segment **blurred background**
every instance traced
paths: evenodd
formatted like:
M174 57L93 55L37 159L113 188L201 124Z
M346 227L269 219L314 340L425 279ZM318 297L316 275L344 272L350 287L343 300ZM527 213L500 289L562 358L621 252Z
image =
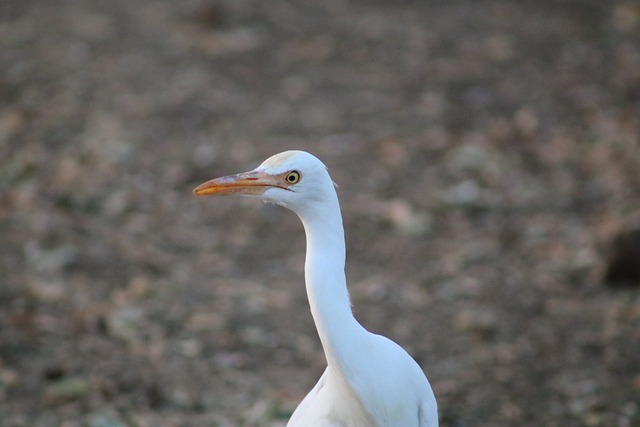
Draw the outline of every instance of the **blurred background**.
M286 210L242 198L195 198L190 190L205 179L253 168L270 155L291 148L310 150L326 163L339 188L348 242L347 275L357 318L370 330L392 337L417 359L430 379L438 399L442 426L639 426L640 415L640 2L629 0L500 1L158 0L2 0L0 7L0 426L9 427L282 426L326 365L307 305L303 281L304 234L296 216Z

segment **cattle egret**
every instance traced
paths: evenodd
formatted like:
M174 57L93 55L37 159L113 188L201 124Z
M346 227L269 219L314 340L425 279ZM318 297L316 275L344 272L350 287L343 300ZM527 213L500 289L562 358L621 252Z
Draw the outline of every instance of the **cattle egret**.
M422 370L412 357L400 346L386 337L370 333L353 316L345 278L345 241L340 209L335 187L324 164L313 155L302 151L288 151L272 156L252 171L210 180L193 189L196 195L223 195L236 194L254 196L264 201L279 204L295 212L303 223L306 235L307 247L305 266L306 289L313 319L324 350L327 366L318 382L297 407L288 423L287 427L434 427L438 425L437 404L430 385Z

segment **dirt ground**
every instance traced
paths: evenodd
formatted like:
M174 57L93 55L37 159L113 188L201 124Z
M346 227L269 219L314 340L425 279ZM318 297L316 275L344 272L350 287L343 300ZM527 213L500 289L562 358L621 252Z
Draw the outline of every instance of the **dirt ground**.
M616 235L640 226L640 3L633 0L460 1L232 0L227 1L111 0L2 0L0 7L0 427L281 426L324 369L324 359L309 312L303 282L304 235L297 217L284 209L243 198L196 198L190 189L208 178L252 168L270 155L289 148L309 150L325 161L339 187L348 245L347 274L356 316L368 329L389 336L406 348L424 368L437 395L442 427L505 426L640 426L640 280L614 287L603 280Z

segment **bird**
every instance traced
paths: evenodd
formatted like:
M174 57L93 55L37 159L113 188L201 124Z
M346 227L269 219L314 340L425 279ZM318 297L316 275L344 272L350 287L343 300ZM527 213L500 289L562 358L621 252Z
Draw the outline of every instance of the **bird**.
M312 316L325 356L327 365L318 382L295 409L286 427L438 427L437 402L429 381L416 361L398 344L386 337L367 331L354 317L345 277L345 261L346 253L343 222L335 184L323 162L307 151L291 150L271 156L253 170L210 180L199 185L192 191L196 195L243 195L253 197L285 207L297 214L303 225L306 237L305 276L306 291Z

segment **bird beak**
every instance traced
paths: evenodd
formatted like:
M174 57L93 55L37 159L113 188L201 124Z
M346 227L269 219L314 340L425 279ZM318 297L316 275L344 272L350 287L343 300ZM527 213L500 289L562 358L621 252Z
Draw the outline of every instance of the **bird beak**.
M213 179L197 186L192 192L196 195L228 195L232 194L251 195L259 195L268 189L274 187L285 188L279 176L270 175L262 171L255 170L214 179Z

